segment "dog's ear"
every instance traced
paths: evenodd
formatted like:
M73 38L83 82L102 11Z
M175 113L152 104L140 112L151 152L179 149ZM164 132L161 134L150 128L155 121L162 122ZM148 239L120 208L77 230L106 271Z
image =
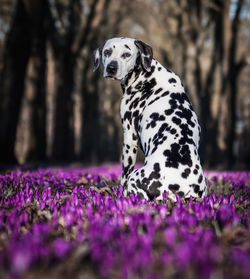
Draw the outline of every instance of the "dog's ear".
M94 52L94 67L93 72L95 72L98 68L100 64L101 56L102 48L98 47L100 48L95 49Z
M145 43L139 40L135 40L135 45L136 45L138 49L140 54L143 67L147 72L150 72L151 70L151 64L153 57L153 51L151 47Z

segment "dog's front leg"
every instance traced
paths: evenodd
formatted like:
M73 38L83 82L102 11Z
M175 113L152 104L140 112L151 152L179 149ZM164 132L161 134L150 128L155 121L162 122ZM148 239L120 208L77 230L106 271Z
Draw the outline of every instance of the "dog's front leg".
M126 188L126 184L127 180L129 174L133 171L136 160L137 151L138 145L138 141L137 134L131 129L124 129L124 136L122 154L122 178L121 182L124 187Z

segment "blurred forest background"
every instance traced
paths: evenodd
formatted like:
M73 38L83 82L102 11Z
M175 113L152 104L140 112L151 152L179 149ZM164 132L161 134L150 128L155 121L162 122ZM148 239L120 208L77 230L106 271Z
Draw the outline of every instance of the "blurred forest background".
M8 164L81 162L86 164L120 160L122 134L119 110L120 106L121 90L118 82L104 80L101 69L93 74L92 54L95 48L102 45L106 39L117 36L134 37L146 42L153 47L155 58L180 76L198 115L202 130L200 153L205 168L249 168L250 156L250 0L132 0L0 0L0 163L4 165Z

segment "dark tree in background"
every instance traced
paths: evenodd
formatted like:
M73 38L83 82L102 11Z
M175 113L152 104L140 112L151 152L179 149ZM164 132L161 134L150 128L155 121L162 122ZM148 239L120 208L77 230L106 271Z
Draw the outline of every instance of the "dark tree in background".
M4 63L2 71L1 84L1 134L0 140L1 158L3 162L15 162L14 147L17 139L16 134L23 96L26 91L29 104L27 104L28 113L31 113L32 128L29 151L27 155L27 160L39 158L39 160L44 160L46 155L45 110L45 89L46 49L46 35L44 21L44 0L36 1L17 1L15 10L13 14L13 20L6 41L4 52Z
M12 26L9 31L6 41L4 52L3 62L4 64L1 75L1 116L0 120L1 132L0 144L1 152L1 158L3 162L15 162L14 148L16 137L16 132L24 88L25 84L24 83L25 75L31 47L30 28L30 21L29 23L27 12L23 3L19 1L16 6L16 10L13 14Z
M104 80L101 71L92 73L92 53L95 48L102 45L106 39L116 36L137 37L153 46L155 58L180 75L196 110L199 116L202 132L200 153L206 167L247 167L249 163L250 146L249 141L250 129L249 62L250 58L250 0L172 0L168 1L118 0L0 0L0 162L4 164L33 162L44 163L66 163L76 161L88 163L119 160L122 135L119 111L121 92L119 84Z

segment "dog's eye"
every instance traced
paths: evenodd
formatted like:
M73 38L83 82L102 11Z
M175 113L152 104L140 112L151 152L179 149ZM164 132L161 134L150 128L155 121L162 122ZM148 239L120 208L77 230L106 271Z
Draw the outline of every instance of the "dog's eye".
M107 48L104 52L104 56L107 57L111 55L112 51L108 49Z
M131 55L131 54L127 52L128 53L123 53L122 55L122 59L123 57L124 59L130 57Z

